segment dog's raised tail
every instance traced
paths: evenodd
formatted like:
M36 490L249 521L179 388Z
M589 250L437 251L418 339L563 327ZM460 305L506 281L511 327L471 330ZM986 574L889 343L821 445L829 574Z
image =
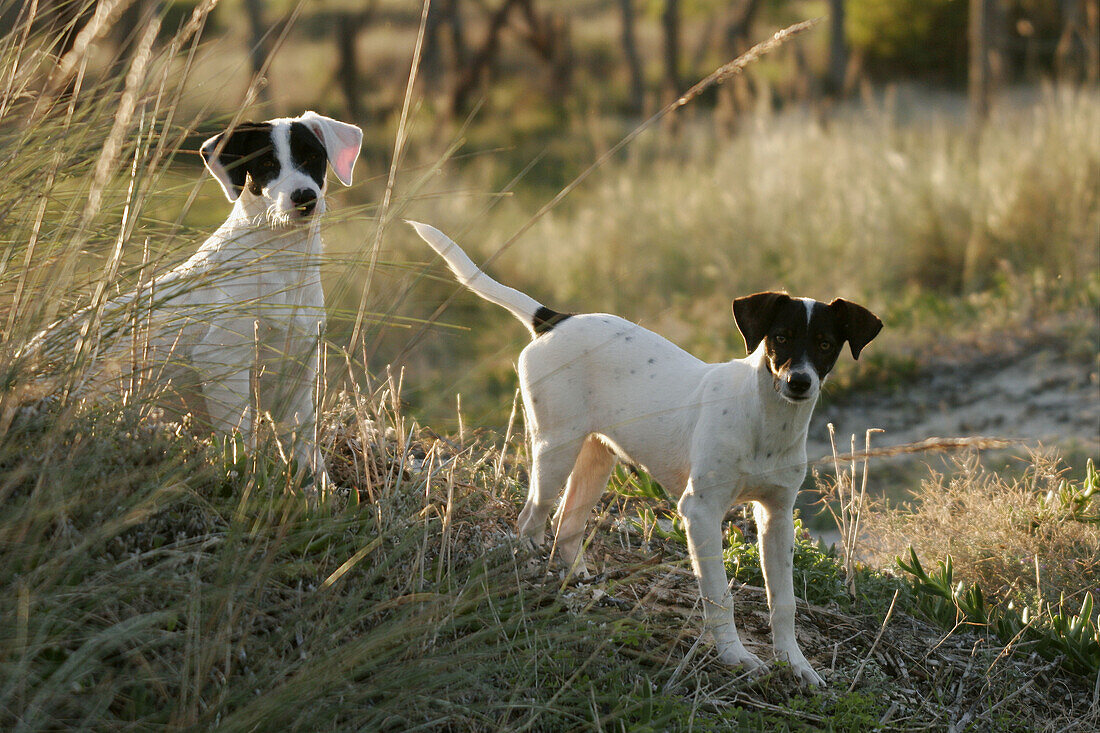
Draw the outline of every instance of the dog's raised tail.
M524 293L495 281L482 271L456 243L436 228L423 223L406 220L416 231L445 261L460 282L479 296L508 310L527 326L534 337L548 332L558 323L568 318L570 314L560 313L546 307Z

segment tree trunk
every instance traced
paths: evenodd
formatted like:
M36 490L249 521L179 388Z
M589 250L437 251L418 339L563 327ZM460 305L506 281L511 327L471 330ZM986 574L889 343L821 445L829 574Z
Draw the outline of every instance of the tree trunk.
M250 34L250 58L254 76L257 78L257 98L263 104L270 103L271 95L266 80L259 79L268 56L270 45L267 28L264 22L263 16L264 4L262 0L245 0L244 5L249 22Z
M645 103L644 74L637 46L635 31L636 16L634 11L633 0L619 0L622 24L622 33L621 37L624 54L630 78L630 87L629 108L632 115L641 115L644 111Z
M845 0L829 0L830 16L830 38L829 61L827 80L828 90L830 94L839 96L844 94L848 61L848 52L845 29Z
M665 74L666 84L672 96L680 95L681 83L679 74L680 58L680 0L665 0L665 6L661 18L664 36Z
M357 39L363 23L363 20L359 13L343 12L335 15L336 22L335 27L337 54L338 54L337 81L345 100L346 111L350 119L358 120L363 118L363 109L360 101L362 88L359 72L357 45Z
M969 17L968 24L969 56L968 89L969 105L972 123L977 127L982 126L988 117L990 105L989 14L991 0L969 0Z
M739 6L727 14L721 29L723 48L727 60L733 60L750 47L753 23L762 4L762 0L743 0ZM735 131L738 118L743 112L752 108L757 92L757 87L753 75L739 74L719 91L719 104L722 111L721 127L731 134Z
M461 70L456 80L451 102L452 114L459 115L465 111L470 96L481 80L483 75L498 53L500 42L500 36L507 22L508 16L519 0L505 0L502 4L491 16L486 38L482 46L470 61Z
M434 92L436 88L443 71L443 63L442 52L446 18L446 9L440 2L434 2L430 5L425 26L424 43L420 65L420 76L429 92Z
M526 41L540 58L549 66L551 77L551 93L554 103L561 105L570 94L572 83L572 73L574 68L570 26L565 16L551 12L541 16L536 10L533 0L519 0L519 6L527 27Z
M1063 27L1055 51L1055 73L1057 79L1076 82L1083 78L1091 85L1095 85L1100 75L1100 4L1095 0L1059 0Z
M465 65L468 55L465 39L462 17L459 7L459 0L444 0L443 7L450 38L452 62L452 67L456 72Z
M1085 0L1086 10L1086 78L1089 83L1095 86L1100 80L1100 4L1095 0Z
M725 27L725 41L726 53L730 60L736 57L748 49L752 26L761 4L761 0L744 0L740 7L730 15Z

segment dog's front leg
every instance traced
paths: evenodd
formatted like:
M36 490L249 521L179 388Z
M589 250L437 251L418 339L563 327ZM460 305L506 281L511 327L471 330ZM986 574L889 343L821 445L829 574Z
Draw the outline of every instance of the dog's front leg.
M237 323L238 329L233 329L227 326L212 326L203 341L195 346L191 355L191 362L202 384L202 392L212 429L225 434L240 431L249 450L254 449L251 377L251 368L254 358L251 348L232 342L238 330L243 332L244 326Z
M202 391L211 425L214 430L227 435L239 431L249 451L254 449L253 418L250 396L251 369L247 367L233 372L219 375L216 379L204 379Z
M705 629L713 635L720 659L727 664L741 665L750 670L763 666L761 660L745 648L740 639L735 625L733 600L729 590L722 552L721 521L728 507L720 506L704 492L699 492L699 480L693 476L679 502L679 511L684 520L692 563L701 591Z
M799 647L795 633L795 598L793 588L793 563L794 541L793 504L797 489L776 488L776 496L763 500L758 500L754 509L759 537L759 546L769 608L774 650L778 658L789 662L794 672L804 684L821 685L825 682L808 662Z
M302 373L297 381L297 386L289 397L286 407L280 416L280 422L285 428L281 431L283 440L292 441L294 454L300 470L307 467L313 473L313 485L306 490L324 492L332 487L319 449L316 404L316 385L318 374L315 364L317 350L313 352L302 366Z

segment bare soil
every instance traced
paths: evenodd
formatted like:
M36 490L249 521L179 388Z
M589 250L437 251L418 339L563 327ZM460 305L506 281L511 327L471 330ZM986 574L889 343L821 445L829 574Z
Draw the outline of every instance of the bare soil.
M827 423L834 423L842 451L849 447L849 435L857 434L857 446L862 449L865 430L878 427L886 431L873 437L873 446L886 447L918 442L933 437L947 438L980 436L1012 439L1020 442L1018 453L1037 447L1056 448L1065 453L1095 457L1100 451L1100 355L1087 353L1065 339L1037 338L1025 342L998 344L988 351L959 350L956 356L939 356L920 368L914 378L889 390L878 390L847 394L820 406L811 424L808 449L810 459L831 453Z

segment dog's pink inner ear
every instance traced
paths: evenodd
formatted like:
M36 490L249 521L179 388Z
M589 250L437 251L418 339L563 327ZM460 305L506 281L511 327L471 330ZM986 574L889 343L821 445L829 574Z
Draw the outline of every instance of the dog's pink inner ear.
M327 157L335 175L345 185L351 185L354 166L360 151L362 140L362 132L359 127L323 116L308 110L300 119L316 134L325 148Z
M334 171L339 179L347 185L350 185L352 181L352 172L359 152L358 147L345 147L340 149L332 163Z

